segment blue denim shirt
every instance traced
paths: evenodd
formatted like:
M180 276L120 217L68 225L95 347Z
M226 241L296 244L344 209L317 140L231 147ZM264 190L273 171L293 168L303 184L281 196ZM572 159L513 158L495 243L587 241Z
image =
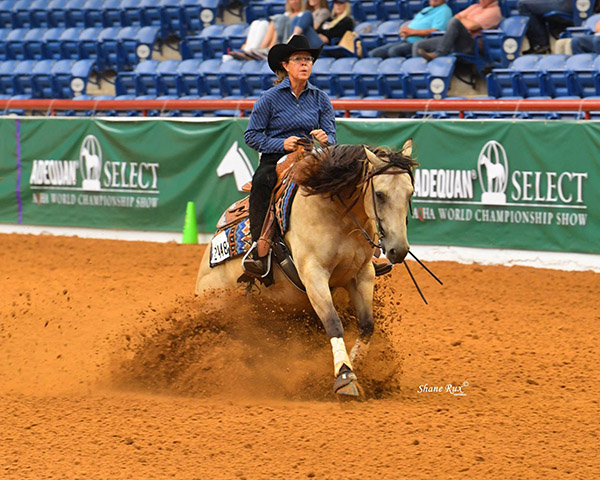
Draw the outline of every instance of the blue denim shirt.
M249 124L244 136L246 144L260 153L284 153L284 140L289 136L309 137L312 130L321 129L326 132L330 144L337 144L335 117L331 101L326 93L308 82L306 87L297 98L291 88L288 77L279 84L263 92L255 104L251 114Z

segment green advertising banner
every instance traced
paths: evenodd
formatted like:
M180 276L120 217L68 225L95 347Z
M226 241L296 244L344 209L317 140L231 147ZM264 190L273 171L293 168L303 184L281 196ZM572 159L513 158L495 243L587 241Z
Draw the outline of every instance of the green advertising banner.
M257 155L243 144L243 135L248 119L183 122L134 120L118 121L90 119L49 119L18 118L0 120L0 131L2 143L0 194L0 223L109 228L162 231L182 230L187 201L195 201L199 232L211 232L224 209L240 197L236 183L249 181L257 163Z
M224 209L245 195L240 186L250 180L258 161L257 154L242 142L247 119L168 120L55 118L0 118L0 223L181 232L187 201L195 202L199 232L210 233ZM413 217L408 228L411 242L417 244L445 245L600 253L600 194L596 186L600 180L600 124L594 122L480 121L385 120L338 120L338 142L399 148L409 136L414 139L419 167L416 171Z
M600 124L595 122L481 121L369 122L367 129L363 122L349 122L340 127L339 142L383 144L399 148L405 139L412 136L416 145L416 155L420 164L415 173L414 216L409 227L409 237L412 243L438 245L505 248L535 250L600 253L600 191L596 186L600 181Z

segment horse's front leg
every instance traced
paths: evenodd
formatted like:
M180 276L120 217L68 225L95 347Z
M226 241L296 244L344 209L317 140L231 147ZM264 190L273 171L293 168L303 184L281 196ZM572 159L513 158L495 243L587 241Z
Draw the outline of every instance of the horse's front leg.
M355 365L359 365L364 359L368 352L370 340L373 332L374 326L373 310L372 306L373 298L373 289L375 276L374 271L370 263L360 270L355 278L347 285L346 289L356 310L359 322L359 335L350 353L350 360Z
M306 288L307 294L312 306L322 322L329 337L332 348L335 378L334 391L338 395L361 396L356 376L352 370L352 364L348 355L344 341L344 331L342 322L334 306L329 285L329 274L320 268L310 268L305 270L302 280Z

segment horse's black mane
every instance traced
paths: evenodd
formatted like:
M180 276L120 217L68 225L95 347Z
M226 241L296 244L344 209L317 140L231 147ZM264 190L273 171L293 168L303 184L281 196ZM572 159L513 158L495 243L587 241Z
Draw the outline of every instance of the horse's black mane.
M371 177L392 167L397 167L407 171L412 177L413 168L418 165L412 158L404 155L400 152L386 148L376 147L366 147L383 161L383 165L369 171L369 165L363 145L332 145L327 147L309 148L301 153L294 168L294 181L305 189L307 195L323 194L332 197L346 192L351 194L355 188L360 186Z

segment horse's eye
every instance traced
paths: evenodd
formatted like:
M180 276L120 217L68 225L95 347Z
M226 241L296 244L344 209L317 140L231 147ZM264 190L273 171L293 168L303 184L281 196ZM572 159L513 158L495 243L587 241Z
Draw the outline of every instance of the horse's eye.
M386 198L386 196L384 193L377 191L375 194L376 197L378 201L383 202L385 202Z

